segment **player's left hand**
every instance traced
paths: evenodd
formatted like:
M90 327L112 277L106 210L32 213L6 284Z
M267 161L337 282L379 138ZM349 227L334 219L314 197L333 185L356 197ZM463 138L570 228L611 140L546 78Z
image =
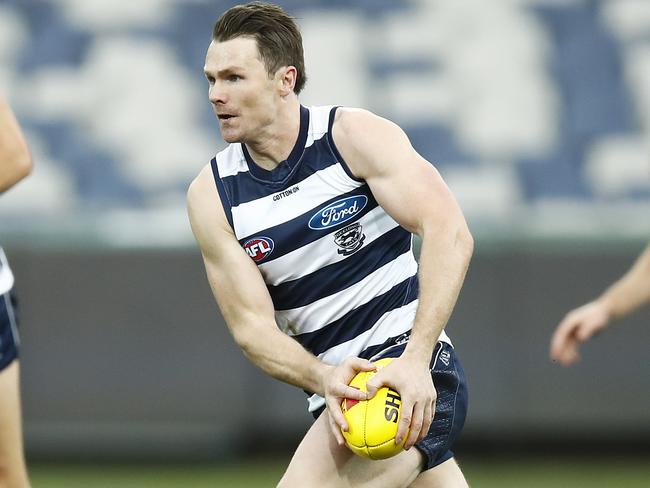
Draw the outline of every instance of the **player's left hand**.
M437 395L431 376L428 362L424 362L419 358L404 354L379 370L367 383L368 398L372 398L381 386L388 386L400 394L402 403L401 410L401 417L396 436L396 443L400 443L408 434L404 447L406 451L427 435L435 414L435 406Z
M361 400L367 400L367 393L350 386L349 383L356 374L361 371L372 371L376 370L375 365L369 361L365 359L354 357L350 357L337 366L329 366L325 374L322 379L324 396L327 408L328 419L331 431L338 444L342 446L346 443L340 431L348 431L349 426L341 410L341 403L346 398Z
M550 350L551 360L558 361L565 366L569 366L580 359L579 346L607 327L612 319L611 311L603 300L595 300L569 312L558 325L552 336Z

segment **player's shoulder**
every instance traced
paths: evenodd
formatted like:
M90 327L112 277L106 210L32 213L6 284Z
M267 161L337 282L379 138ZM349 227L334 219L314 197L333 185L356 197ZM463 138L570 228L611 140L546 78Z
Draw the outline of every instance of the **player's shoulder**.
M209 193L209 188L214 186L211 163L204 165L195 178L191 182L187 191L187 196L188 202L195 202Z
M361 127L363 123L378 116L371 111L361 108L340 106L342 107L337 107L334 117L332 128L342 130L354 130Z
M189 199L196 199L206 195L214 196L216 191L215 178L222 176L221 173L229 174L231 173L236 174L241 163L244 158L240 144L229 144L223 149L219 151L211 161L202 167L198 174L192 181L189 186L187 194Z
M219 210L222 206L217 190L212 169L212 163L207 163L199 172L189 185L187 192L187 207L189 218L192 223L206 221L214 221L215 215L219 215L223 214L223 210Z
M332 126L333 137L341 143L350 144L357 146L374 141L393 136L397 133L403 133L397 124L386 118L376 114L369 110L360 108L344 107L339 107L335 114Z
M395 123L368 110L355 108L340 108L335 115L332 127L332 137L335 145L355 176L364 180L377 170L411 149L411 145L404 131Z
M232 230L228 222L223 205L219 196L212 170L212 163L207 163L200 171L190 184L187 191L187 212L192 229L201 249L205 250L214 245L214 236L221 231L232 235Z
M364 108L350 107L341 106L337 108L334 118L334 125L340 125L348 129L361 129L367 124L383 126L390 126L397 127L397 125L389 119Z

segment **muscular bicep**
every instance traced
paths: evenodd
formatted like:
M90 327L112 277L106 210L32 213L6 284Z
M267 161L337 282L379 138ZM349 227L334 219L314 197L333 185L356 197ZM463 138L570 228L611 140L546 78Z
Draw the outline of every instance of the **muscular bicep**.
M219 245L219 256L204 253L203 256L207 277L214 296L229 327L235 335L236 329L250 325L274 324L274 311L270 297L260 274L256 267L236 241L234 243L225 241Z
M457 203L451 192L434 166L419 155L413 148L404 132L393 123L367 112L347 112L341 119L342 124L337 132L335 127L335 141L343 157L354 172L367 182L379 204L402 226L412 232L422 235L424 225L432 227L452 222L456 225L460 220L464 226L464 219Z
M188 193L188 211L193 231L201 251L210 287L229 328L238 342L241 337L246 335L251 327L268 324L274 326L274 312L271 299L262 277L254 263L241 247L227 221L211 176L203 171L192 184Z
M423 226L427 223L442 223L450 218L460 215L460 210L454 197L436 169L428 162L413 151L409 154L405 148L397 166L368 176L367 181L377 201L397 222L408 230L422 236Z

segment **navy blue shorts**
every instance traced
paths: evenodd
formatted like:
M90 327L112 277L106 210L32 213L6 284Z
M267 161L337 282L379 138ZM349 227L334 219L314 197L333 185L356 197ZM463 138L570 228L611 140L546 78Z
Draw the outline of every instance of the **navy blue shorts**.
M19 342L17 326L16 305L16 298L13 289L0 296L0 372L4 369L18 357L18 346Z
M452 448L464 425L468 406L468 393L466 380L463 368L452 346L443 342L438 342L432 356L430 365L433 382L437 395L435 415L427 436L414 445L424 456L423 470L430 469L446 461L454 456ZM386 357L399 357L407 344L387 349L386 354L373 357L373 361ZM325 406L313 413L316 418L323 412Z
M423 470L430 469L453 457L452 447L461 432L464 425L468 406L468 390L464 370L452 346L440 341L434 351L430 367L433 381L437 394L435 415L427 436L414 446L424 455L425 461Z

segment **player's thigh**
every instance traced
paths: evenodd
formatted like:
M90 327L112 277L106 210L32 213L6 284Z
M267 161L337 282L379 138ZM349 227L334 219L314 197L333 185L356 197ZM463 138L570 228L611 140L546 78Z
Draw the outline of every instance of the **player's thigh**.
M446 461L428 470L422 472L410 486L409 488L469 488L464 476L454 458L451 458Z
M19 379L19 362L16 360L0 371L0 447L3 443L3 440L11 430L11 426L16 424L20 425Z
M11 445L15 445L16 435L20 435L20 411L19 388L19 365L17 360L18 352L17 328L13 297L10 293L0 294L0 462L2 453L7 451Z
M0 480L7 471L22 470L22 433L20 407L19 384L19 362L16 360L0 371L0 471Z
M0 372L0 486L11 488L30 488L23 451L19 391L19 362L15 360Z
M14 294L6 293L0 296L0 486L19 487L29 487L23 454L19 382L18 344L17 325Z
M317 488L377 487L388 488L407 487L420 473L423 461L422 454L416 449L411 449L386 460L369 460L353 454L347 447L338 445L330 429L327 417L328 412L324 411L314 423L299 445L283 477L278 486L282 488Z

